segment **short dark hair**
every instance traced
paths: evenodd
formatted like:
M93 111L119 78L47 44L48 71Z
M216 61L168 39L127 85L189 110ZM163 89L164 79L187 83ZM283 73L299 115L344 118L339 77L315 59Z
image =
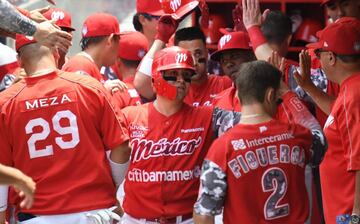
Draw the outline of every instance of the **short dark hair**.
M276 90L279 88L282 75L281 71L267 62L258 60L258 61L247 62L242 64L239 70L236 74L236 84L238 91L238 96L240 100L243 105L251 104L257 102L261 103L264 102L266 90L270 87Z
M136 13L133 17L133 25L136 31L141 32L143 31L143 29L142 25L139 20L139 17L141 13Z
M81 39L80 44L82 51L83 51L89 47L89 46L93 44L97 44L104 40L104 39L110 37L108 36L99 36L95 37L86 37ZM120 40L120 36L118 35L113 35L112 40L113 41L118 41Z
M174 40L174 44L177 46L180 41L189 41L199 39L205 44L206 44L206 38L202 30L198 27L187 27L176 31Z
M120 57L119 58L123 64L127 67L133 68L137 68L141 61L135 60L130 60L124 59Z
M261 30L264 35L270 44L271 43L280 44L287 39L288 36L292 34L292 22L290 18L282 12L277 10L276 11L272 11L267 15L265 20L264 21L261 26Z

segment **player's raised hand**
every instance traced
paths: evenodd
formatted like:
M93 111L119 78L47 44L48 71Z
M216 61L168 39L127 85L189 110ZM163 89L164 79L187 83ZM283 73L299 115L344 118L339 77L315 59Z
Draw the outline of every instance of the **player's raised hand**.
M108 80L104 83L104 87L112 94L113 94L119 91L122 92L126 90L127 90L127 85L125 83L118 79L114 79L116 80Z
M29 12L30 15L29 16L30 19L34 20L34 21L39 23L43 22L47 20L47 19L42 15L50 9L50 6L47 6L42 8L36 9L35 9Z
M260 26L270 11L271 10L267 9L261 15L259 0L242 0L242 10L243 14L242 15L244 26L248 29L253 26L258 25L256 26Z
M178 21L173 18L170 14L166 14L162 16L161 17L158 22L157 28L157 32L155 38L156 39L163 41L165 43L167 43L172 35L174 34L178 26Z
M68 48L72 45L71 41L72 39L72 35L66 32L62 31L55 25L55 21L43 21L45 22L38 23L36 26L37 29L34 35L35 40L39 43L50 48L56 47L60 49L65 52L66 52Z
M313 83L310 77L311 73L311 58L307 51L303 50L299 53L300 70L299 72L295 72L294 75L295 80L299 86L305 90L309 88L309 87L313 85Z

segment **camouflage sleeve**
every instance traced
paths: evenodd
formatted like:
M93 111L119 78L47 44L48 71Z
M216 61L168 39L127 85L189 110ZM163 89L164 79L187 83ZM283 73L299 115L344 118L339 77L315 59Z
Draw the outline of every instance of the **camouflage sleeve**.
M240 112L230 111L223 110L216 107L215 108L213 114L213 128L215 135L216 138L220 136L228 130L236 125L240 120L241 114Z
M203 164L201 177L200 178L200 187L198 199L194 206L194 213L202 215L213 216L221 214L226 194L227 184L226 175L218 165L209 160L205 160Z
M6 0L0 0L0 28L11 32L32 36L36 31L36 29L35 22L24 16L20 13Z

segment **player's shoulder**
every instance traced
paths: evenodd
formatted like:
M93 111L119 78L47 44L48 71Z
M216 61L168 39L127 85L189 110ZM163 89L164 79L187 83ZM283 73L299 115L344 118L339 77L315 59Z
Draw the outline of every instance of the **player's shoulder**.
M184 111L188 112L186 113L195 114L201 114L199 115L204 114L202 115L208 114L212 114L214 110L214 106L210 105L212 106L199 106L197 107L190 105L184 103L183 107Z
M23 79L22 79L16 83L12 85L8 88L1 92L0 93L0 108L2 108L5 104L13 99L15 99L26 86L25 80Z
M106 92L106 90L102 84L94 78L90 76L82 75L72 72L68 72L60 71L58 75L60 78L74 84L79 86L81 88L90 89L94 91Z
M124 108L121 110L124 114L126 116L131 116L141 113L145 113L143 112L148 110L151 103L151 102L149 103L142 104L140 105L132 106L128 106Z
M91 73L90 71L96 67L96 65L89 59L82 55L78 54L72 57L63 65L62 70L70 72L80 72L82 71L86 73Z
M299 124L291 123L287 123L279 121L278 120L279 129L282 130L287 130L287 132L292 134L294 138L311 138L311 131L307 128Z

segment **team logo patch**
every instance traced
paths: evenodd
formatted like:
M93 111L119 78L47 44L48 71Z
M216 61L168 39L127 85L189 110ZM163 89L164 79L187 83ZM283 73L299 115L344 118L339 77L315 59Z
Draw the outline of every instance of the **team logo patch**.
M225 35L222 37L221 38L219 41L220 47L220 49L224 49L222 48L231 40L232 36L228 34L226 35Z
M290 103L294 106L297 111L299 112L303 110L304 110L303 104L301 102L297 97L294 97L290 99Z
M231 143L235 151L242 150L246 149L246 145L243 139L238 139L240 140L232 140Z
M188 57L185 53L178 53L175 55L175 59L176 63L182 63L187 61Z
M266 131L267 131L267 127L266 126L263 126L259 127L260 134L261 133L262 133Z
M172 12L176 12L176 11L181 5L181 0L172 0L170 3L170 8L174 11Z
M54 11L51 15L51 19L55 21L62 20L63 20L65 16L63 12L59 11Z

